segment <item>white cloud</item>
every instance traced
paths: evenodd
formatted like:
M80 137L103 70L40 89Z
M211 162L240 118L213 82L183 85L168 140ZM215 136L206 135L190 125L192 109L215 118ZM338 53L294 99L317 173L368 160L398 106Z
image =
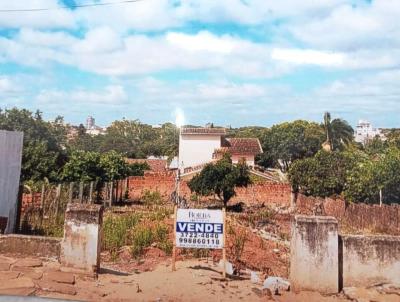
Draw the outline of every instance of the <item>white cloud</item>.
M271 57L276 60L297 64L310 64L324 66L337 66L342 64L344 60L343 54L338 53L326 52L304 49L285 49L277 48L272 50Z
M314 18L303 19L298 22L292 21L288 28L297 38L313 47L346 51L354 51L367 48L374 49L400 47L400 24L398 21L400 14L400 6L397 0L375 0L369 4L353 6L349 4L342 5L332 9L327 16L321 16Z
M90 104L95 105L119 105L124 104L127 100L127 95L123 86L117 85L111 85L106 87L103 91L96 91L84 90L84 89L67 92L68 91L54 90L43 90L37 95L36 99L39 104L64 104L69 106L86 105Z
M185 50L194 51L206 51L219 53L228 54L233 50L235 44L233 40L229 37L218 37L208 32L203 31L194 35L182 34L184 33L171 32L166 35L166 40L173 45L177 46Z
M60 8L60 3L56 0L32 0L28 1L0 1L0 10L9 10L33 8L59 8L50 11L20 12L0 12L0 28L17 28L26 27L39 29L58 28L74 28L76 25L76 19L73 12L69 10Z

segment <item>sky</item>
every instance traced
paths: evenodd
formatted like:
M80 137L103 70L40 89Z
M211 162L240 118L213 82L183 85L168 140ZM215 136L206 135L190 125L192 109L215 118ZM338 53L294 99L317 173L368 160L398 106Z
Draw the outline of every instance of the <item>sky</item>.
M118 119L139 119L144 123L156 124L174 120L177 112L184 112L185 123L202 125L208 122L233 127L251 125L270 126L280 122L303 119L321 122L325 111L330 111L333 118L341 117L354 126L359 119L367 119L377 127L399 127L400 99L400 0L196 0L143 0L132 3L77 8L73 6L105 2L117 2L117 0L30 0L0 0L0 108L16 107L42 111L48 120L62 114L66 121L75 124L84 123L88 115L94 116L98 125L105 126ZM51 8L46 11L15 12L11 9Z

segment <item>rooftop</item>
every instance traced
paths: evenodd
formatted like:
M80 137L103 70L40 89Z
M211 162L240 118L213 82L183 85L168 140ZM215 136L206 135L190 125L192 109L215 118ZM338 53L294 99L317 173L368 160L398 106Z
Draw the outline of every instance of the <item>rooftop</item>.
M226 129L224 128L215 128L207 127L205 128L182 128L181 130L181 134L202 134L221 135L225 135L226 133Z
M229 153L234 154L258 154L263 152L259 139L255 138L227 138L229 139L224 139L222 143L222 148L216 151L224 152L228 151Z

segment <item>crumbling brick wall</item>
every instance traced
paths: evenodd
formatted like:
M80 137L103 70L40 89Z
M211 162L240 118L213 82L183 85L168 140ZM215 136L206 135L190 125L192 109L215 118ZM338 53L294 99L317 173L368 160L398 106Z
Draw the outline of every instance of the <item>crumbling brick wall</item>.
M236 195L232 198L231 203L242 202L249 205L252 204L260 204L280 206L290 206L291 189L289 184L273 183L265 182L251 185L246 188L236 188ZM162 196L164 198L168 199L175 189L175 176L171 173L149 173L144 176L136 177L130 177L128 186L129 194L129 198L135 200L139 200L145 191L158 191ZM180 186L180 194L188 200L190 200L192 194L185 180L182 180Z
M394 235L400 235L400 205L372 205L361 203L354 203L348 204L342 199L324 198L326 199L305 196L299 193L296 202L296 212L299 214L314 215L320 205L322 208L322 213L316 213L322 215L333 216L339 221L339 225L341 232L357 232L362 233L364 232L379 233Z

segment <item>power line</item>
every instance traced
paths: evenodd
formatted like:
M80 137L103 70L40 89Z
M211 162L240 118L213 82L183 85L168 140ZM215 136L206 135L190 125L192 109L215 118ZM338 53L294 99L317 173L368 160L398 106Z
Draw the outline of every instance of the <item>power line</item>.
M105 2L86 4L80 4L67 6L63 6L48 8L37 8L17 9L0 9L0 13L13 12L31 12L46 11L62 9L84 8L88 7L103 6L115 5L122 4L140 2L145 0L122 0L124 1L109 2Z

